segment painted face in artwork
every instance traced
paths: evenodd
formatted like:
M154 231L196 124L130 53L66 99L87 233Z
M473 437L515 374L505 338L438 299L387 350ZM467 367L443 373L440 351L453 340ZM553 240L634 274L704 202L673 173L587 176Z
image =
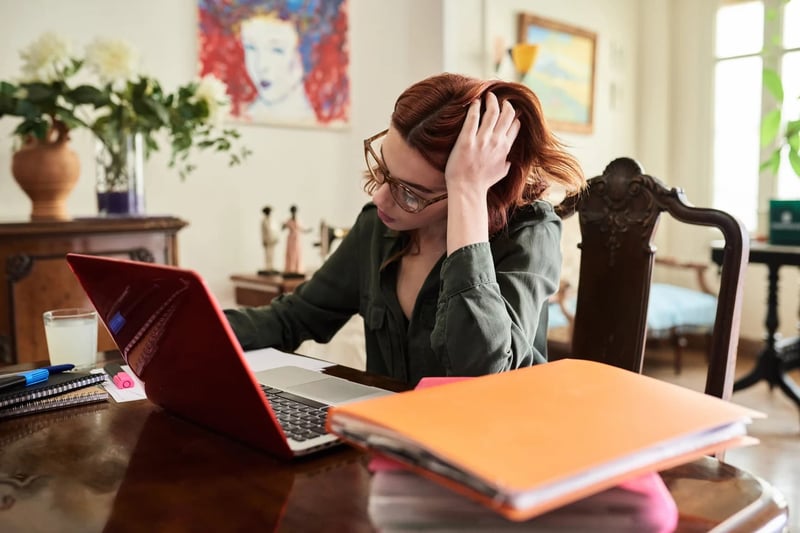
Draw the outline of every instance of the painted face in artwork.
M264 104L271 105L280 103L292 93L300 88L303 77L303 67L298 45L298 35L293 23L272 17L256 16L241 23L241 36L245 57L246 69L259 94L259 98Z

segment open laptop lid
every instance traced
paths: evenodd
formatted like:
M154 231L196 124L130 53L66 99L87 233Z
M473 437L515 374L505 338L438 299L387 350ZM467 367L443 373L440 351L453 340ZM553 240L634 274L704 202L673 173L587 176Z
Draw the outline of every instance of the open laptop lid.
M281 457L292 458L292 453L256 379L245 362L241 348L219 306L200 276L195 272L170 266L77 254L67 254L67 261L131 369L144 383L147 396L154 403L175 414L236 438Z

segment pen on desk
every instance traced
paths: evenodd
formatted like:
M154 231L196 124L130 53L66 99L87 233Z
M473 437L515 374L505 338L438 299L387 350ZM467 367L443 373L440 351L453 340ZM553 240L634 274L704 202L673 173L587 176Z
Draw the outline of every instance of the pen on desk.
M49 377L49 373L47 369L42 368L1 376L0 377L0 390L20 385L28 386L45 381Z
M0 374L0 379L23 375L28 378L28 384L35 383L30 379L39 378L37 382L42 381L51 375L57 373L59 373L71 370L75 368L75 364L60 364L56 365L46 366L31 370L16 372ZM46 376L41 373L45 369L48 373Z
M104 366L105 373L111 378L111 380L118 389L132 388L134 385L132 378L124 371L119 363L109 363Z
M60 364L58 365L54 365L43 367L43 369L47 370L50 375L67 371L71 370L75 368L75 364Z

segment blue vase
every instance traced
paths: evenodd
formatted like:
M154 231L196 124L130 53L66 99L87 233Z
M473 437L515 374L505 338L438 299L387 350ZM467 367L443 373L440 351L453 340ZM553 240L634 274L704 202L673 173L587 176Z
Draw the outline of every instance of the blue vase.
M98 213L103 216L136 216L145 214L144 195L144 153L143 140L141 134L121 134L114 138L106 139L106 143L98 142L96 162L97 181L96 186Z

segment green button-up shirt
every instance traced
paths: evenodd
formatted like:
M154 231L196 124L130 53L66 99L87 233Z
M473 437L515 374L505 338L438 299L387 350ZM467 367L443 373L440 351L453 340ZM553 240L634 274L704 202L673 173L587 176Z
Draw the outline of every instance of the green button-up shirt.
M515 211L506 228L488 242L469 245L441 258L429 274L420 291L410 320L402 312L396 293L398 262L394 261L381 270L381 265L404 245L402 236L386 227L379 219L374 204L367 204L339 246L308 281L297 287L293 293L279 296L267 306L224 311L244 350L271 347L293 352L303 341L311 339L325 344L356 312L364 318L367 371L393 377L414 386L423 376L472 376L499 372L546 361L547 302L558 286L561 261L560 243L561 222L548 202L538 201Z

